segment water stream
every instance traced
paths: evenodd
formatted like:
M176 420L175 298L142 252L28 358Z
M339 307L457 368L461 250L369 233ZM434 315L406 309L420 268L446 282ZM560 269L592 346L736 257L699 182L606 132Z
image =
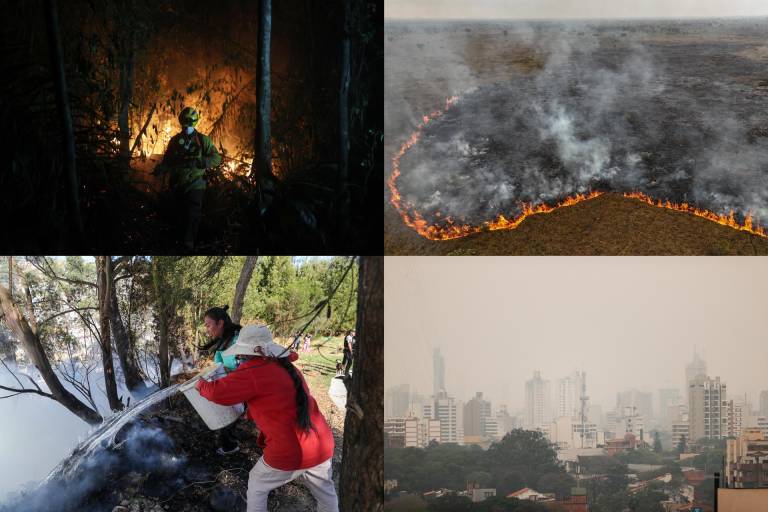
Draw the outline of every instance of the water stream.
M72 453L58 464L40 484L44 485L52 480L67 479L74 475L82 463L94 455L97 451L115 446L115 437L122 428L137 418L138 415L152 406L176 393L180 384L175 384L169 387L154 393L139 401L132 407L116 414L106 420L75 448Z

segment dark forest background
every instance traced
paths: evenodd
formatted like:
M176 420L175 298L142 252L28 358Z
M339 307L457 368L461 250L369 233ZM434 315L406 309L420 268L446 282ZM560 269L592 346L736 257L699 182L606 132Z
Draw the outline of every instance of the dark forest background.
M191 104L201 111L200 131L209 135L226 159L209 173L198 252L380 253L381 245L380 183L383 176L383 2L343 0L219 1L121 0L56 2L39 0L6 4L0 22L0 71L0 134L7 155L0 164L0 214L3 224L0 246L5 252L141 252L161 254L177 252L175 227L168 220L161 184L151 173L171 136L179 132L177 117L183 107ZM265 73L258 73L266 17L272 23L267 77L271 83L271 109L259 116ZM270 151L256 151L261 136Z

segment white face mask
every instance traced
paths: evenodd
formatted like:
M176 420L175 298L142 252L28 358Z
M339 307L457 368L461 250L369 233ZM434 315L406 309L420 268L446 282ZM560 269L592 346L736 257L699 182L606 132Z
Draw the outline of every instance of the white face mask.
M190 126L184 128L186 134L189 135L193 133L195 129L195 128Z

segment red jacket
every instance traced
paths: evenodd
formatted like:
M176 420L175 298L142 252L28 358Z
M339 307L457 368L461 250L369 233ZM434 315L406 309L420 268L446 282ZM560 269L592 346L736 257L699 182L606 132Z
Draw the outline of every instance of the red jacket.
M310 417L314 430L303 431L297 424L296 393L293 381L287 371L275 361L267 358L257 357L243 363L236 369L223 378L210 382L201 379L196 386L202 396L220 405L233 405L247 401L248 415L261 430L256 443L263 448L265 462L275 469L291 471L313 467L331 458L334 450L334 442L332 433L309 390L303 376L299 373L304 389L307 394ZM296 353L291 353L289 360L293 362L299 357Z

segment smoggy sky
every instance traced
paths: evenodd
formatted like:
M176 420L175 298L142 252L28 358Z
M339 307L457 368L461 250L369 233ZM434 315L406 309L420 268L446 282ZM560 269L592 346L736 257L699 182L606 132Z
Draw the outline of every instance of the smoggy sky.
M667 0L645 0L641 1L619 0L582 0L578 2L566 0L385 0L385 18L468 19L508 19L629 18L641 17L650 18L669 17L673 18L688 17L761 16L768 15L768 4L763 0L680 0L672 3Z
M691 359L695 347L705 356L710 376L720 376L728 385L729 397L746 392L755 409L760 389L768 389L768 258L710 257L511 257L387 257L385 263L385 388L406 382L423 394L432 394L432 350L439 345L445 359L447 392L464 401L480 390L490 397L495 407L504 402L515 408L524 405L524 383L539 369L543 378L553 381L578 368L587 372L587 394L606 411L615 405L617 391L632 388L654 392L654 408L660 387L677 387L683 392L685 366Z

